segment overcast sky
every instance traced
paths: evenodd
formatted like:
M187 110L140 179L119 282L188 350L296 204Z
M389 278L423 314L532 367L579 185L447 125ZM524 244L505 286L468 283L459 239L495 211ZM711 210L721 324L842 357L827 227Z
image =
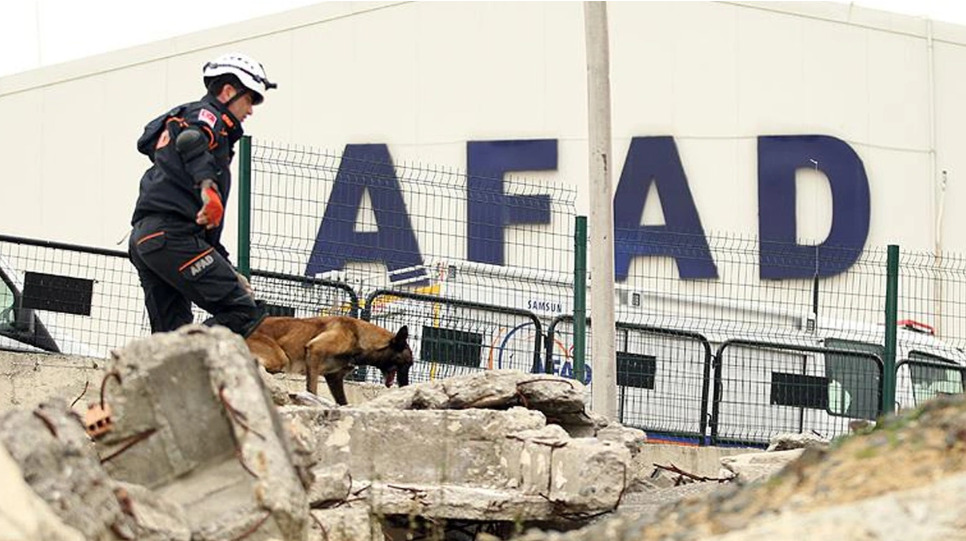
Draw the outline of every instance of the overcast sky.
M189 33L316 3L319 0L163 0L159 2L146 2L135 0L0 0L0 76ZM966 0L861 0L853 3L885 10L966 25Z
M319 0L165 0L147 2L140 0L0 0L0 76L168 38L318 3Z

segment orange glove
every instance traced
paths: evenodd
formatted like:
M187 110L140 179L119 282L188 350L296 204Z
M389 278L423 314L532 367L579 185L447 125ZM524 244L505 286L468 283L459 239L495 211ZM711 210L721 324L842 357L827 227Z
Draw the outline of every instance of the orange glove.
M208 229L212 229L218 227L221 223L224 213L224 208L222 200L213 181L206 180L201 182L201 194L203 205L201 209L196 216L196 223L204 226Z

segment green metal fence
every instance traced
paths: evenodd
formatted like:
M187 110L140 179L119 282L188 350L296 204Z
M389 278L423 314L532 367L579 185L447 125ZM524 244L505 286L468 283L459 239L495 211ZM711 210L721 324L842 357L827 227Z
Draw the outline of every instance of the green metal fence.
M382 145L349 145L342 153L257 141L252 146L250 212L250 250L252 267L280 273L330 279L350 284L364 296L371 290L398 288L426 293L457 294L461 298L530 309L539 301L533 295L552 291L556 297L570 299L572 287L575 190L555 182L535 182L512 174L502 179L486 179L482 187L471 188L467 172L431 166L395 163ZM483 215L476 223L468 217L474 213ZM497 292L508 292L498 299Z
M246 139L242 146L238 200L239 269L250 274L257 294L277 313L301 316L328 314L362 315L386 326L410 325L423 379L476 370L508 367L561 374L593 383L594 356L583 345L591 328L585 302L588 295L614 295L620 414L625 423L690 441L763 443L777 431L812 431L831 437L848 431L848 419L865 419L893 409L912 407L939 393L962 392L966 353L966 257L870 246L841 275L777 280L761 278L762 266L806 268L813 262L796 245L769 247L764 257L758 239L738 236L700 235L708 250L695 250L696 236L679 233L642 237L639 231L615 231L617 254L630 254L614 291L595 291L585 265L594 248L587 245L586 221L577 215L573 189L512 174L502 179L479 179L457 170L392 162L385 146L355 144L338 153ZM55 351L67 344L101 356L148 331L136 275L124 253L13 237L0 237L0 346ZM713 261L714 278L682 279L680 270L692 260ZM815 260L855 256L855 251L815 248Z
M945 330L956 330L956 318L951 316L957 274L957 259L945 255L941 272L931 267L933 258L904 255L909 262L899 266L896 248L867 247L854 262L855 250L820 245L804 255L798 244L770 245L765 256L760 241L751 237L700 235L706 251L690 233L643 234L639 231L616 231L617 252L631 254L615 291L619 377L619 388L622 420L641 427L713 441L726 424L730 441L758 442L777 429L810 430L832 437L848 429L841 411L858 410L867 418L866 404L874 401L876 413L909 406L911 377L896 378L896 363L907 361L914 346L953 363L964 362L956 347L963 333L938 334L918 333L936 316L942 316ZM508 226L502 265L473 261L465 244L473 226L466 218L482 194L469 194L467 173L431 167L394 164L385 149L360 148L340 154L259 142L252 149L252 255L257 267L330 279L352 286L364 299L371 291L399 291L526 311L550 328L538 369L579 377L584 359L592 375L593 359L584 346L589 329L580 327L587 295L600 294L586 278L586 220L575 215L572 190L516 179L506 182L507 194L549 194L555 204L546 223ZM479 368L491 367L504 351L503 337L520 333L525 324L498 323L478 314L440 313L444 302L429 310L389 297L379 308L395 323L414 322L417 328L437 329L434 335L479 353ZM761 268L807 268L841 264L846 257L849 271L835 276L777 280L762 279ZM715 350L709 371L683 368L691 364L703 368L701 349L666 337L685 332L699 334ZM681 279L682 269L697 260L706 266L712 260L714 279ZM407 265L404 250L416 247L420 257ZM490 204L505 195L502 189L481 196ZM398 248L377 238L388 238L398 232ZM676 414L687 420L683 428L672 421ZM715 393L694 392L713 384ZM939 315L928 306L947 308ZM947 296L934 296L944 286ZM567 324L552 325L563 316Z

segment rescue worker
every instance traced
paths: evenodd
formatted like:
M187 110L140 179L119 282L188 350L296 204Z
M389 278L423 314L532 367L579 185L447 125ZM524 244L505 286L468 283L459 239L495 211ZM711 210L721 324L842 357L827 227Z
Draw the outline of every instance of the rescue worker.
M221 242L224 211L231 189L230 163L234 155L234 146L243 134L242 123L263 100L267 91L278 86L269 81L262 65L245 55L233 53L221 56L203 66L203 81L208 93L200 100L178 106L149 122L136 146L153 163L141 177L139 194L132 219L133 228L129 243L129 256L139 275L152 332L170 331L193 321L192 302L211 314L205 325L222 325L243 336L249 335L265 316L262 306L255 303L249 282L229 263L229 254Z

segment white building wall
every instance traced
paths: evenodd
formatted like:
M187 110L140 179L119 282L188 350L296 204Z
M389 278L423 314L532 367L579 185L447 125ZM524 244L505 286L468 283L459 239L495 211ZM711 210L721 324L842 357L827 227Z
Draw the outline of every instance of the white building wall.
M395 161L464 168L467 140L557 138L559 143L559 170L522 175L578 187L578 211L586 212L586 85L582 4L573 2L415 3L324 3L287 13L0 79L0 163L2 194L0 232L111 248L124 235L146 161L134 148L145 122L172 105L202 96L201 65L220 53L238 49L259 58L280 87L244 126L256 138L340 151L346 143L387 143ZM757 235L757 136L787 134L824 134L846 140L863 160L870 181L872 216L868 247L898 242L906 250L932 250L936 241L937 203L936 178L948 171L941 235L944 249L966 253L966 212L966 143L966 28L832 3L610 3L615 186L632 136L674 135L705 231ZM801 175L798 206L800 235L820 239L828 230L832 203L820 176Z

